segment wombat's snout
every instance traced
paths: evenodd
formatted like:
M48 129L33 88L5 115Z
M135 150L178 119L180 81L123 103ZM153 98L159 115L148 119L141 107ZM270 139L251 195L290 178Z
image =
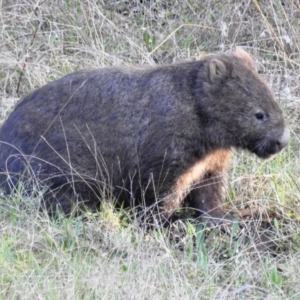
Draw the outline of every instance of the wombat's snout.
M277 141L277 145L279 149L279 151L283 149L283 148L287 146L290 140L290 132L288 128L286 126L284 130L284 131L280 139Z
M255 153L258 157L263 158L268 158L279 152L285 147L288 145L290 138L290 133L289 128L285 127L281 136L279 137L275 134L270 133L270 136L268 136L263 139L259 140L255 143L253 144L249 150Z

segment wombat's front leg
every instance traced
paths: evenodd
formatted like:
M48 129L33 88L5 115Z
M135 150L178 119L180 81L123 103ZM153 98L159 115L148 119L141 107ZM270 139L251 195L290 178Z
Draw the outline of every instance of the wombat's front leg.
M163 198L162 209L165 220L171 218L175 211L182 206L183 202L187 201L190 207L194 209L201 220L210 221L214 223L218 223L223 221L223 219L230 219L230 216L227 217L222 207L225 196L225 187L224 174L226 174L227 166L231 156L231 150L221 149L211 151L211 152L195 163L179 176L175 184L168 194Z
M223 223L228 221L233 218L223 210L223 203L225 196L225 183L223 175L218 174L214 174L208 173L203 180L194 187L191 191L189 197L190 206L195 209L198 215L202 221L215 224Z

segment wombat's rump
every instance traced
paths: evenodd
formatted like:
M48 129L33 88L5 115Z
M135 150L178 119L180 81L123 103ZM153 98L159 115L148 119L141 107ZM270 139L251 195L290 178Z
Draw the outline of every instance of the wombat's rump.
M278 152L289 143L289 134L282 113L271 91L258 75L251 57L244 50L238 49L231 53L207 56L202 60L146 69L116 68L75 72L42 87L23 99L11 114L0 130L0 182L7 191L11 191L22 178L28 193L44 190L44 198L48 208L52 210L58 207L68 215L79 200L93 208L97 207L102 197L111 198L110 192L121 205L129 206L158 204L159 210L167 220L186 199L199 216L223 217L222 205L225 190L223 177L233 148L245 148L264 159Z

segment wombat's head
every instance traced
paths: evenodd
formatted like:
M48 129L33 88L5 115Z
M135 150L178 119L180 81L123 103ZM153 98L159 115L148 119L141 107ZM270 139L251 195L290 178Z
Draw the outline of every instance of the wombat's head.
M267 158L281 151L289 142L290 134L285 122L282 111L277 103L273 94L269 88L259 75L249 54L242 49L238 48L237 50L226 55L214 56L209 59L208 66L210 84L207 87L211 103L209 114L215 122L219 122L220 131L224 133L224 138L228 138L233 146L245 148L256 154L258 157Z

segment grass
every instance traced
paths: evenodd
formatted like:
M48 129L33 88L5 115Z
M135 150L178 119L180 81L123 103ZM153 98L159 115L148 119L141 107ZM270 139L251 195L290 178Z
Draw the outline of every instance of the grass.
M90 0L78 1L12 1L0 0L0 116L2 121L16 101L34 89L77 69L115 65L150 64L164 64L201 57L204 53L230 49L241 45L254 56L260 73L269 84L284 109L293 138L288 148L272 160L264 161L242 151L235 155L228 177L227 207L238 209L255 209L254 217L243 220L240 227L236 223L225 233L218 228L208 229L192 221L178 222L169 230L157 228L147 231L137 225L136 220L123 211L116 211L110 206L103 206L98 213L76 217L51 219L45 214L36 211L32 204L39 199L25 199L18 195L0 198L0 299L262 299L299 299L300 289L300 214L299 105L300 90L299 83L300 49L299 38L300 2L271 0L239 2L230 0L226 2L213 0L197 1L171 1L167 0L119 1Z
M227 237L217 229L211 231L189 224L185 234L180 234L180 240L171 242L166 232L157 230L147 233L131 224L115 228L107 219L91 216L84 221L78 218L61 219L54 221L43 215L37 214L33 211L26 213L11 205L8 210L1 209L1 298L6 299L64 299L167 299L171 298L196 299L211 299L217 296L220 298L228 292L244 286L247 296L256 299L280 299L287 295L292 295L297 299L299 275L299 265L295 263L299 258L299 253L294 244L276 257L267 252L261 253L254 242L245 243L245 234L237 235L237 230ZM284 224L278 223L278 238L282 239L280 231ZM297 225L289 224L289 228L294 230L293 235L297 232ZM258 288L263 287L263 292Z
M228 292L244 286L247 296L254 298L280 299L287 295L294 295L296 300L299 277L299 265L295 263L299 258L300 239L297 250L295 243L275 256L257 249L258 245L253 241L245 242L246 234L238 232L238 227L233 228L231 234L225 235L218 228L211 230L188 223L184 234L180 233L180 239L168 237L167 231L157 230L146 232L131 223L115 226L111 217L104 217L103 212L111 216L107 207L98 215L87 215L85 220L74 218L51 220L45 215L28 210L19 210L19 206L10 200L7 206L1 205L1 280L1 298L6 299L65 299L167 299L171 298L196 299L211 299L217 296L220 298ZM283 221L278 221L278 239L282 240ZM298 224L289 224L289 228L293 231L291 238L299 231ZM258 288L263 286L263 291Z

